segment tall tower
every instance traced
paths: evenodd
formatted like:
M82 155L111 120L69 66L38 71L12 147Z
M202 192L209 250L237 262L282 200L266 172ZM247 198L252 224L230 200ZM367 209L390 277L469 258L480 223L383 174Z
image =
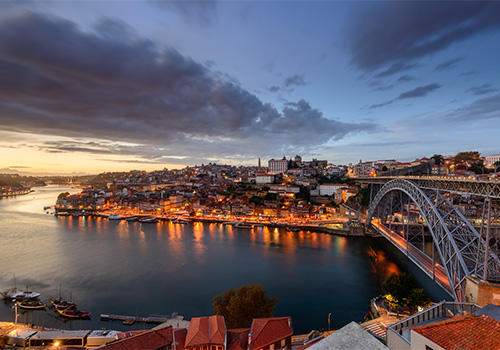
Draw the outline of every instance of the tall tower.
M260 169L261 165L261 160L259 156L258 162L258 166Z

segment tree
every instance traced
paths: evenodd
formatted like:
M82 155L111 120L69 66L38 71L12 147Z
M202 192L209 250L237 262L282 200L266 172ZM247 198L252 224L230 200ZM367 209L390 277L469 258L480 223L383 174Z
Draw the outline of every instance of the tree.
M65 198L71 195L70 194L69 192L65 192L58 195L58 200L61 199Z
M241 286L236 289L231 288L220 294L214 297L213 308L214 314L224 316L227 328L229 329L250 327L254 318L263 318L272 317L274 309L279 299L275 298L269 298L261 285L251 283L246 286Z
M419 288L413 277L408 272L404 272L399 275L397 273L393 273L386 279L382 285L382 289L386 295L386 299L391 307L397 310L404 307L407 307L412 310L415 310L419 307L427 307L431 302L430 298L423 288Z
M435 154L430 158L435 160L435 165L442 165L443 163L443 156L439 154Z
M411 308L415 310L418 310L418 308L424 308L428 307L431 303L431 299L424 289L420 288L415 288L410 291L408 298L408 303Z

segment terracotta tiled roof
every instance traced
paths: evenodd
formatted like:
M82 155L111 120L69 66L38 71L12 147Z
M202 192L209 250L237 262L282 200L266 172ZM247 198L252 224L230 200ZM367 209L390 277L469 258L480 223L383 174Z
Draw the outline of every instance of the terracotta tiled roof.
M172 349L175 350L184 350L186 339L187 333L187 329L183 328L178 328L180 329L173 329L173 340Z
M172 327L165 327L167 328L142 332L136 335L124 338L100 347L94 349L117 350L135 350L139 349L144 350L152 350L163 349L172 344Z
M226 329L223 316L217 315L207 317L201 317L192 319L187 333L185 347L193 347L211 344L216 345L224 345L226 333Z
M279 318L275 318L253 319L250 334L249 350L259 349L293 335L293 331L291 317L281 317Z
M477 316L468 315L466 316L458 316L448 320L413 328L412 331L416 332L445 349L500 349L500 322L485 315Z
M227 331L227 350L246 350L248 345L248 335L250 331L250 328L245 328L243 329L232 329Z

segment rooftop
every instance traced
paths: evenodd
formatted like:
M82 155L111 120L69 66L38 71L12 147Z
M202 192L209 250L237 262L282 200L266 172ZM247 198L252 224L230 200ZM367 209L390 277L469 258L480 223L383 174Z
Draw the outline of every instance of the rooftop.
M412 331L422 335L436 344L446 349L498 349L500 345L500 322L485 315L478 316L468 315L463 316L457 316L452 319L413 328Z

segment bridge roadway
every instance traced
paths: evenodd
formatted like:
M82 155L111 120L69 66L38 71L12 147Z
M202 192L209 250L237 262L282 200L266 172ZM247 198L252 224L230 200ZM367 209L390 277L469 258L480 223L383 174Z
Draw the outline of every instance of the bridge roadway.
M394 179L401 179L408 180L414 183L419 187L423 189L437 190L445 192L450 192L464 194L475 195L485 197L500 199L500 179L480 179L476 177L435 176L398 176L388 177L381 176L379 177L357 177L353 178L354 181L362 183L378 184L382 185Z
M393 231L392 232L386 227L379 222L379 219L373 218L371 222L372 227L376 229L379 233L392 243L404 254L425 272L428 276L434 280L452 296L454 295L444 268L437 263L434 263L432 259L411 244L407 243L407 240Z

